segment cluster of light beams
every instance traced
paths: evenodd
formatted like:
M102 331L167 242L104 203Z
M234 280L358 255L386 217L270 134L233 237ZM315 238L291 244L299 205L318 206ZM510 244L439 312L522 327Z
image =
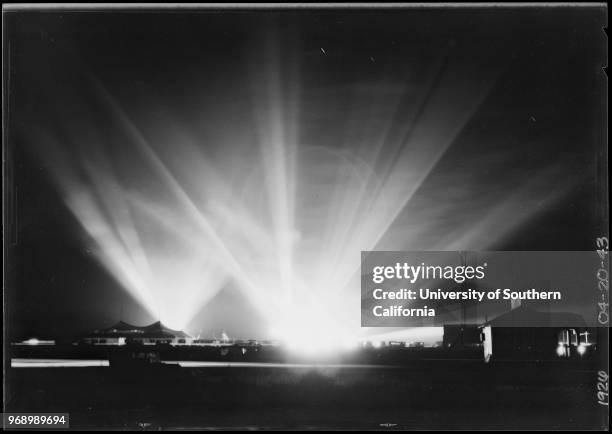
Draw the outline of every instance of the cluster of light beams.
M557 195L539 187L550 182L548 175L527 182L514 193L486 205L490 211L470 227L437 232L432 221L409 216L398 222L412 199L492 89L500 70L467 59L460 52L429 65L436 78L417 91L407 83L399 83L397 89L414 89L389 101L379 100L363 119L356 109L347 125L366 125L358 143L300 143L300 130L314 127L307 122L299 95L306 92L297 78L295 63L287 68L273 43L263 71L252 69L255 106L252 110L256 153L249 143L233 142L233 131L216 131L233 149L220 152L223 158L210 156L206 147L219 147L184 135L168 143L154 138L161 126L137 126L128 113L100 83L93 84L108 113L109 124L120 131L122 146L105 144L102 132L91 122L77 120L79 128L67 124L73 151L50 133L30 138L44 147L53 142L44 154L54 159L55 176L66 203L90 238L101 263L152 317L159 317L172 328L185 328L216 294L228 285L234 285L269 324L272 338L284 340L297 350L312 353L345 347L364 338L398 337L396 332L360 329L359 255L362 250L439 249L468 249L489 245L535 214L536 210L516 211L515 204L527 195L534 202L547 204ZM454 212L455 208L430 204L441 215ZM408 221L411 228L390 239ZM364 104L358 91L352 100L358 105ZM388 119L374 119L382 111L390 114ZM436 233L424 242L421 234ZM124 155L128 162L116 163ZM325 113L325 100L319 107Z

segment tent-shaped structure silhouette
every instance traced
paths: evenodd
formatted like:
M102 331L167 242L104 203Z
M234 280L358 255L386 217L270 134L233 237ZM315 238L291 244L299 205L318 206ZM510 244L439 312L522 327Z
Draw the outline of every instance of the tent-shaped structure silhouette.
M140 341L166 341L182 340L192 338L186 332L169 328L159 321L153 323L145 326L137 326L123 321L119 321L107 328L95 330L84 338L85 342L100 343L112 343L121 339L126 339Z

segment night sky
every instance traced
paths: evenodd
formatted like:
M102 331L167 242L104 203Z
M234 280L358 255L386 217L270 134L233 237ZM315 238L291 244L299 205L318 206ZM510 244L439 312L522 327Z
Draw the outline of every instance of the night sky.
M357 10L136 12L132 11L80 12L10 12L4 14L5 42L5 226L5 319L10 339L32 336L64 336L106 326L120 318L141 324L151 320L91 253L87 238L54 184L53 163L30 137L51 131L56 140L71 136L72 121L83 131L91 124L103 133L117 155L122 145L98 102L94 84L99 83L150 136L166 134L148 109L155 106L177 122L172 128L188 130L214 159L248 148L253 121L249 107L257 107L257 71L272 61L262 48L271 38L278 43L283 72L299 76L299 141L338 149L358 142L360 130L351 129L346 113L376 108L372 129L392 115L394 126L401 126L403 112L418 120L418 110L410 99L436 80L437 71L475 61L496 78L489 92L400 214L388 236L398 240L414 220L432 222L415 238L421 248L453 227L479 227L480 217L492 211L494 199L515 191L532 198L530 183L516 190L524 181L550 175L537 189L559 194L490 245L490 250L592 250L597 237L607 232L607 202L603 202L607 159L602 155L605 136L605 76L601 69L606 64L604 14L600 8L572 10L531 8L486 10ZM236 335L258 334L260 318L230 285L210 302L197 317L197 327L206 331L224 328ZM223 305L236 305L242 313L226 324ZM68 140L70 152L88 152L88 143ZM246 141L239 147L223 140L225 130ZM128 154L118 165L136 166ZM392 114L382 102L398 101ZM462 53L460 63L447 60L456 52ZM513 219L501 209L495 219ZM518 200L514 206L538 206ZM172 144L166 140L166 152L172 153ZM411 132L397 127L397 135ZM80 108L87 103L87 115Z

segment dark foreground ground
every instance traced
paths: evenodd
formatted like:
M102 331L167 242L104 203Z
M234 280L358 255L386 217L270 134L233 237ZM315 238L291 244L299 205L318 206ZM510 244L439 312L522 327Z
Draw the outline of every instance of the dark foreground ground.
M487 428L508 429L601 429L607 426L606 411L595 402L597 372L588 366L560 362L543 364L510 362L486 365L475 361L433 361L404 367L384 368L182 368L119 370L112 368L64 368L8 369L6 412L69 412L71 428L94 429L258 428L403 429L483 429Z

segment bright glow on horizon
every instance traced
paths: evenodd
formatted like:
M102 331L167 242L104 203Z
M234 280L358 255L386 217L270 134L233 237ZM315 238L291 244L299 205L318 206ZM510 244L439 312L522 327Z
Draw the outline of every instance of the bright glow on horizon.
M355 348L358 342L358 336L354 327L346 327L336 321L330 316L323 313L324 309L314 309L308 313L305 309L295 309L292 315L287 315L283 322L276 322L279 324L270 330L271 337L285 344L290 351L308 356L322 355L349 351Z

